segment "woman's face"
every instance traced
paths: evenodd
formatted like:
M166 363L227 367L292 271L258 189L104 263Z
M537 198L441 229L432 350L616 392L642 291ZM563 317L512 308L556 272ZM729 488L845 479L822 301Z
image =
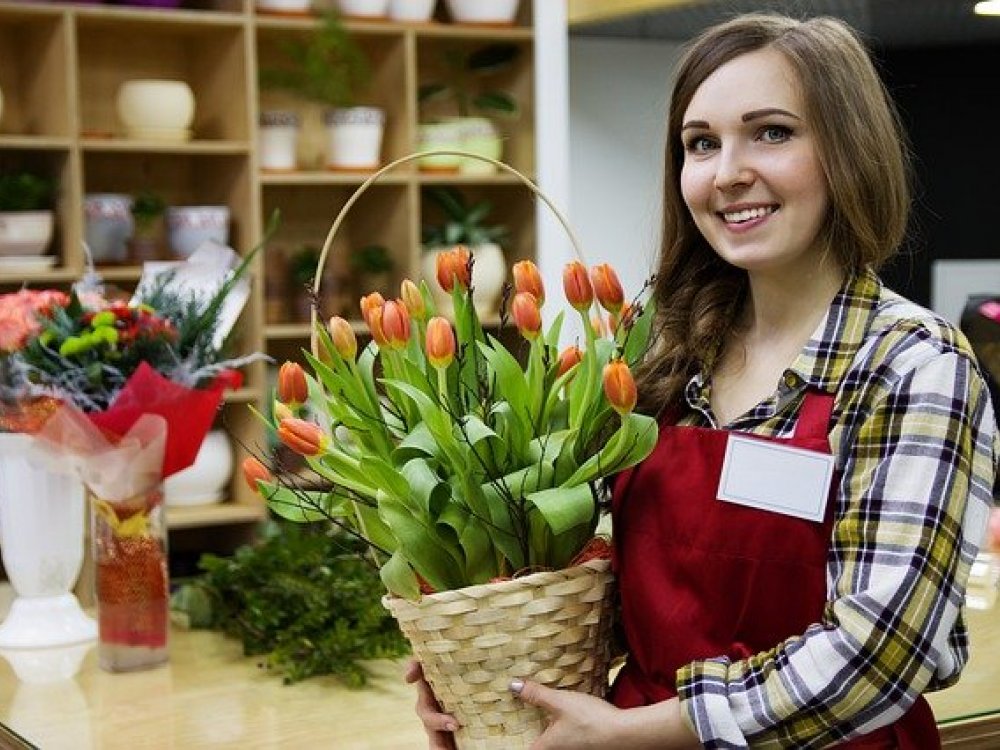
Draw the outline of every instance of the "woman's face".
M820 251L819 234L828 211L829 194L813 129L807 119L794 70L780 53L770 48L741 55L718 68L698 87L681 121L684 158L681 174L681 192L694 221L714 250L726 261L752 273L795 272L816 263Z

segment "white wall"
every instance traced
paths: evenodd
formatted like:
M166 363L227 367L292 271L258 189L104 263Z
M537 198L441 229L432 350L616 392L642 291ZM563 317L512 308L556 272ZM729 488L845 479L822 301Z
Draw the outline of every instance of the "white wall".
M588 263L609 262L617 269L628 294L637 291L652 272L657 251L660 227L663 144L667 98L673 69L680 52L677 44L660 42L571 37L569 46L570 112L570 221L581 240Z

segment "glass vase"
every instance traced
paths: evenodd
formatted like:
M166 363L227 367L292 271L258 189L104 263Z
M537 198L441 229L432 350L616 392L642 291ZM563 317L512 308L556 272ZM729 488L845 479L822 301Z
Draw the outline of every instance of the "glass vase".
M98 621L98 661L103 669L113 672L141 670L164 663L168 660L169 584L166 519L164 513L162 482L153 488L123 500L108 501L89 490L94 551L95 581Z

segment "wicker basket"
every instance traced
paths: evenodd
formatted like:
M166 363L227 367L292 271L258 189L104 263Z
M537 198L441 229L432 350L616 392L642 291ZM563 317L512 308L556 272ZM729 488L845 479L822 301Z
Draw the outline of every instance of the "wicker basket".
M443 709L455 717L462 727L454 735L460 750L510 750L529 747L545 726L544 712L513 697L507 688L512 678L527 678L553 688L568 688L604 697L608 683L610 631L613 617L613 578L608 560L594 560L572 568L534 574L521 578L427 595L415 602L385 596L384 604L396 618Z
M507 689L512 678L528 678L550 687L568 688L603 697L608 684L613 580L608 560L593 560L565 570L537 573L506 581L435 593L414 602L386 596L384 604L398 621L442 707L462 724L454 736L460 750L512 750L528 748L546 725L542 711L514 698ZM351 207L366 190L385 173L411 161L438 155L458 155L487 162L520 179L550 210L566 232L577 255L583 257L579 243L565 218L542 192L520 172L499 161L461 151L430 151L412 154L390 163L367 178L347 201L332 224L318 260L318 269L323 268L336 236ZM313 309L312 351L318 356L317 311ZM323 273L316 272L313 290L318 299Z

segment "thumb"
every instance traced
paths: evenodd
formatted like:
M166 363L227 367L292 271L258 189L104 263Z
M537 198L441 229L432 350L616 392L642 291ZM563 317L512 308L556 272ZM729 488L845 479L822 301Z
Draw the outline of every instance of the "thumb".
M560 703L560 695L559 691L529 680L514 679L510 682L509 689L514 696L529 704L542 709L550 713L556 712Z

